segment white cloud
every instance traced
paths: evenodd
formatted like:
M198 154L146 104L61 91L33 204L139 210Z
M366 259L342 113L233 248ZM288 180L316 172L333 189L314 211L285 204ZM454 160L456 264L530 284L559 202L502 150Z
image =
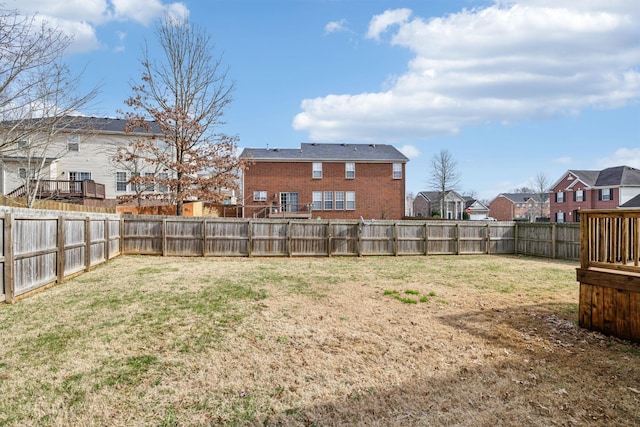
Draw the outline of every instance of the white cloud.
M424 139L437 135L457 132L466 126L490 122L506 123L557 115L574 115L586 108L613 108L626 105L640 98L640 9L634 9L619 1L525 0L499 3L482 9L465 10L443 17L427 20L413 16L409 9L390 10L371 18L367 37L378 40L383 33L389 33L389 43L409 49L414 55L405 74L396 77L386 91L355 94L330 95L301 101L301 110L292 123L295 129L308 131L312 140L358 140L362 141Z
M165 14L175 17L186 17L189 13L188 9L183 2L165 3L161 0L68 0L64 1L36 0L5 0L5 7L15 9L24 14L37 14L38 19L58 28L64 33L73 37L73 43L70 49L71 52L78 52L95 50L104 48L103 44L98 40L96 29L100 26L113 21L133 21L147 26L154 20L161 17ZM119 46L115 49L123 49L123 46Z
M640 169L640 148L619 148L613 153L609 156L603 159L599 162L600 167L604 168L618 166L628 166Z
M367 34L367 38L370 38L378 40L380 39L380 35L393 25L405 24L413 12L409 9L404 8L402 9L387 10L383 14L374 16L370 22Z
M326 24L324 28L325 34L329 34L337 32L349 31L348 30L346 26L347 22L345 19L341 19L337 21L332 21Z
M419 156L420 156L421 153L417 147L413 145L407 144L406 144L399 148L400 152L410 159L413 159Z

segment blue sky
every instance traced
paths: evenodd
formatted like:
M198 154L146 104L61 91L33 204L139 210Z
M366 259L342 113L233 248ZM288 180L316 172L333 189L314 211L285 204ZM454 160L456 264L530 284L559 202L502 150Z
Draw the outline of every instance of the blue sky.
M117 118L130 92L130 82L139 79L141 48L145 40L154 48L153 22L165 13L188 14L191 21L207 29L237 86L223 132L240 136L240 147L298 147L301 142L391 143L411 158L407 166L407 193L429 190L427 183L432 157L442 149L450 151L461 175L460 190L490 201L498 194L531 184L538 173L545 173L553 183L568 169L599 169L620 164L640 168L640 2L633 0L507 0L495 1L473 0L210 0L173 2L162 0L81 0L62 2L47 0L7 0L4 6L34 13L75 37L67 61L81 75L85 89L100 83L103 88L96 104L84 114Z

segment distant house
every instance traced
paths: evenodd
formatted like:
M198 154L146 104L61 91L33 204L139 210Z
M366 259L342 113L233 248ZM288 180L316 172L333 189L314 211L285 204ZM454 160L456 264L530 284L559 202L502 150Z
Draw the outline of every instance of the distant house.
M484 204L478 200L474 198L470 197L465 197L465 210L470 220L481 220L486 218L491 215L489 215L489 208Z
M126 184L132 175L131 171L114 163L113 158L118 147L127 145L131 142L142 137L162 138L155 123L150 121L151 133L145 130L126 132L127 121L122 119L68 116L60 120L53 136L34 134L14 144L6 144L0 156L0 194L19 197L24 196L26 182L38 180L40 184L38 194L42 198L87 205L115 207L118 203L117 196L134 193L133 184ZM9 142L22 127L34 127L32 122L42 119L31 119L17 124L9 121L0 122L0 137ZM162 192L167 191L158 186L144 189L149 192ZM153 171L142 170L137 173L149 174Z
M502 221L525 220L533 223L538 218L549 218L550 204L548 196L543 203L539 194L535 193L501 193L492 200L489 205L489 215L497 220Z
M440 217L446 219L456 219L460 220L464 218L464 213L467 206L465 197L453 190L449 190L443 193L438 191L420 191L413 201L413 212L415 217L429 218L436 217Z
M240 157L249 163L242 176L242 186L244 217L298 218L349 219L401 219L405 214L405 166L409 159L391 145L379 144L336 144L304 143L299 148L293 149L263 148L245 148Z
M569 170L552 186L551 197L551 220L557 222L579 222L581 209L608 209L640 207L640 170L626 166L617 166L600 170Z

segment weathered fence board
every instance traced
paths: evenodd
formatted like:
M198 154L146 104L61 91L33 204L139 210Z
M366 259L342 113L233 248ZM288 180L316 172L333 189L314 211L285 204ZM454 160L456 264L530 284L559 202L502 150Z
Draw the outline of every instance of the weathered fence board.
M2 300L13 303L15 298L41 287L56 282L60 282L70 275L80 272L107 260L107 247L113 247L115 255L119 254L120 236L119 226L120 220L118 215L110 215L109 219L103 214L93 214L85 215L69 212L47 211L2 207L2 226L1 230L3 241L0 258L2 274ZM107 221L116 223L115 231L107 233Z

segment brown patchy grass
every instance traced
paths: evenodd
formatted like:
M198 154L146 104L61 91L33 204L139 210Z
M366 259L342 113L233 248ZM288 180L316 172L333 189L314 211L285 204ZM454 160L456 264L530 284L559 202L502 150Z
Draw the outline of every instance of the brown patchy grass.
M574 263L516 257L472 256L266 259L173 258L122 256L88 273L12 305L0 306L3 337L0 349L0 425L204 426L209 425L346 425L573 426L588 425L617 426L640 425L640 346L576 327L578 292Z

